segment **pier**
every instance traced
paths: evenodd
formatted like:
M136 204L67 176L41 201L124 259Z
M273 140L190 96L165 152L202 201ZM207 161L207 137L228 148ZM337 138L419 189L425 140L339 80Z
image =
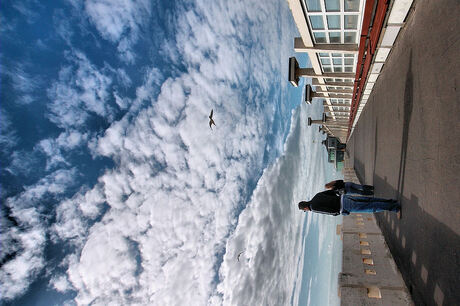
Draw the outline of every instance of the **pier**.
M345 216L342 227L337 229L344 242L343 270L338 279L342 305L460 305L460 294L458 280L460 276L460 88L460 17L460 3L456 0L355 0L337 1L321 0L313 1L287 0L301 37L294 39L295 51L308 53L312 67L301 67L291 58L289 80L296 87L301 77L312 78L311 87L307 87L306 103L323 103L327 119L309 120L309 124L319 124L320 129L346 143L344 178L375 186L375 197L398 199L402 203L401 219L395 213L378 213L367 216ZM341 3L334 11L328 10L335 3Z

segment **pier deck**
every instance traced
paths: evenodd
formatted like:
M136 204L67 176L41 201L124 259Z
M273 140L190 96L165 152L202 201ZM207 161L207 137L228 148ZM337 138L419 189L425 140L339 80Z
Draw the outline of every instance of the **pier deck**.
M396 214L376 213L376 218L416 305L460 305L460 293L458 281L460 274L460 61L460 3L455 0L441 0L437 1L419 0L415 5L377 81L352 135L347 144L347 152L361 182L375 185L376 196L401 199L402 205L402 219L397 219Z

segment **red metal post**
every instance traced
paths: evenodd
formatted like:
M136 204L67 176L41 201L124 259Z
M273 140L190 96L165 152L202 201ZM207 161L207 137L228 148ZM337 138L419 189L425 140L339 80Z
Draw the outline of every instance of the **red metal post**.
M355 77L353 94L352 98L347 139L350 135L352 126L359 104L359 103L364 87L373 57L377 46L387 11L389 0L367 0L365 7L362 28L360 40L358 57ZM378 1L375 12L372 29L369 31L375 1Z

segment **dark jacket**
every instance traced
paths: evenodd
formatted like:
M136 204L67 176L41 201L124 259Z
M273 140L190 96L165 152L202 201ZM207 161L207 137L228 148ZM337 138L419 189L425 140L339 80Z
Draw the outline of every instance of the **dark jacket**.
M340 195L336 191L332 190L329 190L318 193L311 199L310 204L311 211L318 213L321 213L335 216L340 214Z

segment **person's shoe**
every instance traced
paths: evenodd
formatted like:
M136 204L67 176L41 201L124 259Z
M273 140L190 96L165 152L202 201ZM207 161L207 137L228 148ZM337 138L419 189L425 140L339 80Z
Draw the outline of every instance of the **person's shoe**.
M363 189L362 194L365 195L374 195L374 187L370 185L363 185Z

